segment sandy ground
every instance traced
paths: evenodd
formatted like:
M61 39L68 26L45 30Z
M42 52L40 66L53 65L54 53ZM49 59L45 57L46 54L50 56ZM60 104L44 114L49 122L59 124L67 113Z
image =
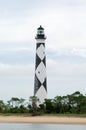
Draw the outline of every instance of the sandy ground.
M86 118L71 117L63 117L49 116L39 116L31 117L17 116L0 116L0 123L48 123L63 124L86 124Z

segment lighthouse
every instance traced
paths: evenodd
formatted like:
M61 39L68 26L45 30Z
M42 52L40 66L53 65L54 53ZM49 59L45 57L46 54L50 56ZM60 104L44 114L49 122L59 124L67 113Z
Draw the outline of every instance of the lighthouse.
M36 52L35 67L35 73L34 88L34 96L36 96L39 100L39 104L41 104L45 101L44 100L47 96L47 83L46 68L46 61L45 46L45 42L46 38L44 33L44 29L41 25L37 30L37 34L35 38L36 40Z

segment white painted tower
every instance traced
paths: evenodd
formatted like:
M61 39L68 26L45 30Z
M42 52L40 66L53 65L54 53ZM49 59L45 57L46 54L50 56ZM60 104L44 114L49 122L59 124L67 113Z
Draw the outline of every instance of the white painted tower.
M46 72L46 62L45 47L45 42L46 38L44 32L44 27L43 29L41 25L37 30L37 34L35 40L36 38L36 54L35 69L35 74L34 89L34 96L38 97L39 99L39 104L41 104L45 101L44 100L47 96L47 87Z

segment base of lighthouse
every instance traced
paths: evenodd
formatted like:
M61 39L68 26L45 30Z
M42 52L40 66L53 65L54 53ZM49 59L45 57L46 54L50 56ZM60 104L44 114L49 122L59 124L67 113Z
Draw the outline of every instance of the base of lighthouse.
M45 86L41 86L35 95L39 100L38 104L42 104L43 103L45 98L47 98L47 93L44 87Z

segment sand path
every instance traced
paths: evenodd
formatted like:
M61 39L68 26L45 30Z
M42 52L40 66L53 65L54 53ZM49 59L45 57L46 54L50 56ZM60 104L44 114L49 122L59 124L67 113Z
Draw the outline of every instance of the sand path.
M31 117L19 116L0 116L0 123L49 123L64 124L86 124L86 118L72 117L64 117L50 116L37 116L33 117L29 116Z

